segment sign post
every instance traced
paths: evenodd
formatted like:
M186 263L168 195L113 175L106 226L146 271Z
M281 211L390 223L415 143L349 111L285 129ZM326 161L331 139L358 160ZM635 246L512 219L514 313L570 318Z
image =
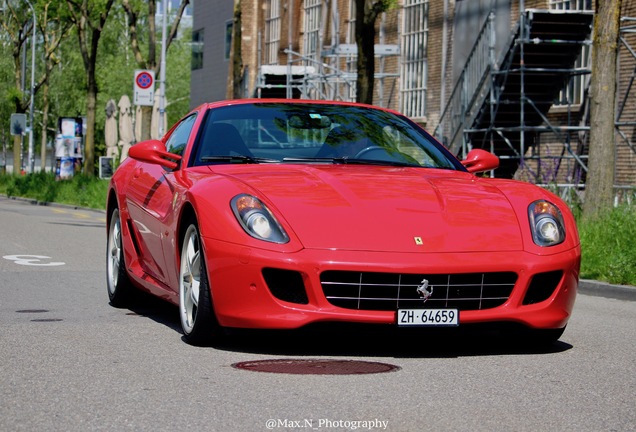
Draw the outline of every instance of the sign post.
M114 162L114 157L100 156L99 159L99 178L104 179L108 179L112 177L114 170L115 163Z
M146 106L154 106L154 99L155 77L154 71L150 70L136 70L134 74L134 89L133 102L135 105Z

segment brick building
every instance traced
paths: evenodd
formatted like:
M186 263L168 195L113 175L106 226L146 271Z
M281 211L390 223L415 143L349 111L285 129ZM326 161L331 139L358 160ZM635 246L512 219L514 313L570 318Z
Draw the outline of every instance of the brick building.
M494 174L577 190L584 183L589 131L586 94L589 84L590 47L593 13L592 0L397 0L396 5L381 15L376 24L375 104L395 109L419 122L459 155L472 147L483 147L499 155L503 166ZM191 104L234 97L283 97L355 100L355 0L241 0L235 15L233 0L206 2L194 0L194 32ZM636 108L630 95L636 63L633 54L636 42L629 17L636 16L636 0L623 0L622 41L619 52L619 84L617 102L617 154L616 185L629 190L636 183ZM240 43L232 45L232 34L240 34ZM240 33L232 25L240 22Z

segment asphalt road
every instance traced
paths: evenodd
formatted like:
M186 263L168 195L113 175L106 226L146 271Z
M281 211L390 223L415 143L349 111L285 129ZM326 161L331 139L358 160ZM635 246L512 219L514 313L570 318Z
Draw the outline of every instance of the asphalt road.
M132 309L116 309L108 305L105 283L105 214L70 208L33 205L0 197L0 431L79 431L96 430L173 431L177 430L236 431L298 430L481 431L636 431L636 302L579 294L573 316L562 340L549 349L539 351L504 345L487 332L425 335L344 331L284 332L251 332L235 334L225 345L207 348L194 348L182 342L176 308L142 295ZM379 362L396 366L400 369L388 373L339 375L267 373L236 369L232 365L240 361L314 359Z

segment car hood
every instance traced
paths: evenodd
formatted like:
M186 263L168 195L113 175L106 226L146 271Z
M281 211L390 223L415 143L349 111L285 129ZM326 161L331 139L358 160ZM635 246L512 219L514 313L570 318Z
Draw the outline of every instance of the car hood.
M235 169L225 174L257 190L259 195L272 204L277 217L282 218L298 237L305 248L406 252L461 252L522 250L523 246L517 217L504 193L484 180L467 173L448 170L340 165L260 165L258 170Z

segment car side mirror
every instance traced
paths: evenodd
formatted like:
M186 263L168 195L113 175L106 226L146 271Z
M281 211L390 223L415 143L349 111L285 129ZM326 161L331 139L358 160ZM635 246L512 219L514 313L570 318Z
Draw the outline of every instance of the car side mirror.
M465 159L461 161L462 165L471 173L478 173L488 171L495 169L499 166L499 158L490 152L480 149L474 149L470 151Z
M178 163L181 159L181 156L167 152L166 148L163 142L158 140L148 140L136 144L130 147L128 154L130 157L136 160L148 163L157 164L171 170L177 168Z

